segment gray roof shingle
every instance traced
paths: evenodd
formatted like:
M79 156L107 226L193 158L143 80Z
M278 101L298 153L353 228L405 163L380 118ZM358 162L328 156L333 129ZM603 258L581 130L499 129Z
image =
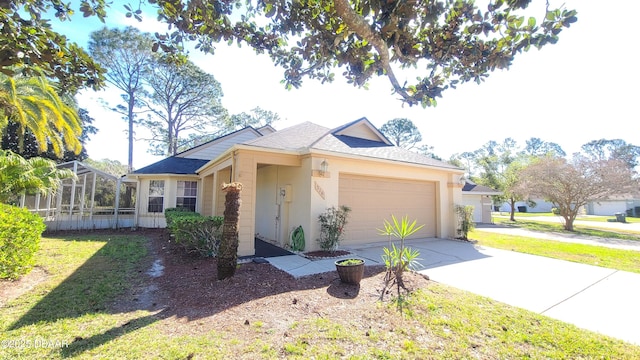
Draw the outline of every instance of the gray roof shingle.
M463 187L462 191L467 193L490 194L491 194L499 195L503 193L499 191L486 186L480 185L467 181Z
M340 154L360 156L436 167L459 170L459 168L448 163L411 151L395 146L389 145L384 142L337 134L351 124L367 120L363 118L345 125L332 129L309 122L304 122L242 143L243 145L277 150L292 151L304 153L314 149L333 152ZM170 157L135 171L134 174L194 174L197 169L206 164L208 160L193 159L177 157Z
M196 170L207 163L208 160L185 158L172 156L137 170L132 173L135 174L196 174Z
M247 145L275 149L297 151L314 149L381 159L453 169L460 169L446 162L440 161L427 156L381 142L342 135L333 135L346 127L342 126L335 129L331 129L309 122L305 122L274 133L243 143Z

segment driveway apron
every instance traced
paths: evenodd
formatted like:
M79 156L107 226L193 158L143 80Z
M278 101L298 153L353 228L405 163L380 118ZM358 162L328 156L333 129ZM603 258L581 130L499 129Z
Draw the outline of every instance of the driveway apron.
M432 240L412 242L408 245L420 249L423 267L419 272L428 275L432 280L494 299L501 302L526 309L594 331L640 345L640 274L633 273L491 248L450 240L434 239Z

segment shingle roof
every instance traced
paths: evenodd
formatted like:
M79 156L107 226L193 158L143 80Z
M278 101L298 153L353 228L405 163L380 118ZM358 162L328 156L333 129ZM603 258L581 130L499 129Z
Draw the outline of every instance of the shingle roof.
M473 193L489 195L493 194L494 195L499 195L503 193L499 191L486 186L476 184L467 181L463 187L462 191L468 193Z
M355 155L365 157L452 169L459 169L458 167L442 161L379 141L372 140L339 134L349 126L367 120L363 118L334 129L330 129L310 122L305 122L242 143L243 145L278 150L293 151L303 153L314 149L333 152L346 155ZM177 157L170 157L138 170L133 174L195 174L195 171L206 164L208 160L193 159Z
M172 156L137 170L132 173L135 174L196 174L196 170L208 162L208 160L185 158Z
M445 162L401 148L380 142L343 135L335 135L338 131L343 130L345 125L335 129L331 129L309 122L305 122L244 143L246 145L275 149L297 151L314 149L334 152L349 155L357 155L367 157L425 165L455 169L459 168Z
M309 148L319 139L330 132L330 129L310 122L304 122L255 139L248 141L243 144L248 145L273 149L297 151L302 149Z

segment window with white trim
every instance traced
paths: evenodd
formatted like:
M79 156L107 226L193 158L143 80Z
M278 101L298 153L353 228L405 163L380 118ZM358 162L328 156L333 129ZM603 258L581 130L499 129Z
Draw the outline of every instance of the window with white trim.
M162 213L164 210L164 180L150 180L149 188L148 209L148 213Z
M176 208L184 208L196 212L197 185L197 181L178 181L177 186Z

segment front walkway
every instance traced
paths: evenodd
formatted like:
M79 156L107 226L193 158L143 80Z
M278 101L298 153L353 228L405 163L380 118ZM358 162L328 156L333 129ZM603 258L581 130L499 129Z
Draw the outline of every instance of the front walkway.
M418 272L428 275L432 280L481 295L573 324L583 328L625 340L640 345L640 274L626 272L543 257L484 247L465 242L439 239L408 240L408 245L420 251L422 268ZM273 265L297 277L335 270L334 260L312 261L297 255L291 255L266 259ZM384 242L348 248L352 253L366 260L369 265L380 264Z

